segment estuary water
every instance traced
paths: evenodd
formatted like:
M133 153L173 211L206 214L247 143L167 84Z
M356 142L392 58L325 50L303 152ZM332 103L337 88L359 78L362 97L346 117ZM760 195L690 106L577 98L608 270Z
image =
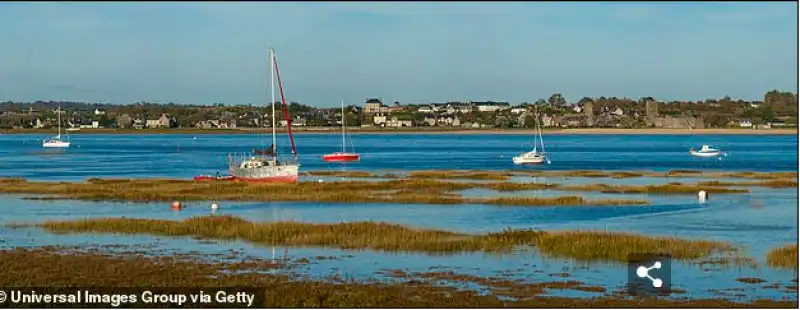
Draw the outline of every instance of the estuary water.
M416 227L443 229L469 233L485 233L511 228L531 228L549 230L584 229L618 231L661 236L728 241L743 248L745 254L760 263L758 268L743 266L702 266L673 262L672 286L688 291L679 297L720 297L732 299L776 298L797 300L797 271L771 269L764 265L766 252L775 247L798 242L798 193L796 188L782 189L751 187L747 194L716 195L702 205L691 196L613 195L586 192L587 199L617 198L648 199L652 205L644 207L501 207L485 205L456 205L346 204L282 202L222 202L217 214L229 214L255 221L287 220L320 223L351 221L384 221ZM533 250L500 255L466 254L442 256L408 253L386 253L370 251L349 251L327 248L275 248L251 245L245 242L212 242L183 238L83 234L53 235L34 228L17 229L1 226L0 248L64 245L90 246L114 244L125 244L171 252L197 252L209 255L237 251L256 257L286 256L292 259L309 258L313 261L296 272L308 277L324 277L333 273L359 278L375 278L385 268L424 272L443 266L460 273L488 276L506 275L531 281L553 281L576 280L614 290L624 286L627 276L625 265L594 262L579 262L544 257ZM41 149L41 135L0 135L0 176L44 180L82 180L92 177L157 177L190 178L195 175L225 171L225 157L228 152L242 152L271 143L266 135L72 135L73 148L53 151ZM544 138L553 164L538 169L567 170L648 170L797 171L797 136L675 135L551 135ZM408 134L365 134L351 137L363 161L345 166L322 163L321 155L340 149L341 135L303 134L295 136L303 170L338 170L391 171L435 169L515 169L510 157L530 149L532 137L512 135ZM0 195L0 223L39 222L46 220L120 216L144 218L178 219L210 214L207 202L194 203L177 213L163 203L141 203L25 200L21 195ZM688 178L642 178L622 179L558 179L557 183L651 184L673 182L697 182ZM723 160L691 158L687 149L702 144L711 144L729 153ZM767 280L761 284L746 284L735 280L746 276ZM499 195L490 191L472 190L462 194L474 196ZM559 194L546 191L528 191L517 195L544 196ZM552 291L552 295L585 296L586 292ZM279 148L288 154L288 140L280 136ZM313 260L315 256L334 256L338 259ZM568 273L568 279L554 275Z
M0 175L42 180L77 180L92 177L170 177L189 178L198 174L212 174L218 171L226 171L226 154L230 152L247 152L254 148L269 146L272 137L262 134L208 135L122 135L77 134L71 136L72 146L69 150L44 150L41 146L42 135L0 135ZM550 135L545 138L546 149L552 162L542 169L565 170L652 170L661 171L677 169L770 171L797 170L797 136L787 135L752 136L744 135ZM461 134L355 134L350 137L355 150L362 155L361 162L348 168L355 170L401 170L456 169L502 170L515 168L510 158L532 148L532 136L521 135ZM297 134L295 139L303 170L341 169L339 165L326 164L321 160L322 154L341 150L341 136L336 134ZM722 160L694 158L687 153L690 148L703 144L716 146L729 154ZM278 137L279 153L290 154L290 147L286 135Z

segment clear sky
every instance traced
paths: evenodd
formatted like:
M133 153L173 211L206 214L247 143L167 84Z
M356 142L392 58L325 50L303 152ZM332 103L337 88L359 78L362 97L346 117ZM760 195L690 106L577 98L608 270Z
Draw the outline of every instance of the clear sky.
M119 103L145 101L208 104L219 102L231 104L264 103L269 45L275 46L288 100L319 106L337 106L339 102L360 103L372 95L389 102L409 103L454 100L503 100L515 103L545 98L558 91L571 103L585 96L654 97L660 100L704 99L726 96L760 100L768 89L797 92L798 40L797 2L706 3L476 2L451 3L439 2L294 2L210 2L184 3L154 2L62 3L0 2L0 101L67 100Z

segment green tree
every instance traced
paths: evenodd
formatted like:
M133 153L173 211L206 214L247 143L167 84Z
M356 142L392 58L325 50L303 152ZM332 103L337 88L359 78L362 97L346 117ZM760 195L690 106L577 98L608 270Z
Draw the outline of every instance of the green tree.
M764 122L768 122L774 120L776 116L775 113L770 105L765 105L762 107L761 114L761 118Z

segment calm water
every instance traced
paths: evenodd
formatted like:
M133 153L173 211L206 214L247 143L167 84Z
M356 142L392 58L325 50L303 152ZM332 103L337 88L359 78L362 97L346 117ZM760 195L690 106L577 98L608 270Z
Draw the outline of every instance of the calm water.
M666 196L585 194L590 199L615 198L647 199L653 204L645 207L501 207L482 205L435 206L425 205L298 203L276 202L223 202L218 214L230 214L256 221L292 220L310 222L383 221L419 227L444 229L472 233L499 231L505 228L574 229L595 229L729 241L744 248L747 255L763 263L766 251L777 246L797 242L798 224L798 189L751 188L751 194L715 195L705 204L700 204L691 196ZM400 254L315 248L280 248L260 247L241 242L202 242L188 238L165 238L146 236L93 235L51 235L38 230L0 228L0 247L63 245L128 244L169 251L196 251L207 254L224 253L234 248L249 255L267 258L286 255L294 259L302 257L352 255L341 259L317 261L298 270L305 276L322 277L335 273L351 277L372 278L383 269L401 269L425 272L436 266L454 267L456 272L487 276L509 271L517 278L538 281L565 280L549 275L566 271L572 274L569 279L614 288L625 286L626 272L625 266L602 263L583 263L544 258L532 251L501 255L469 254L439 256L405 253ZM38 135L1 135L0 140L0 176L15 176L45 180L73 180L91 177L188 177L224 169L226 152L245 151L269 138L243 135L218 136L164 135L140 136L114 135L73 135L73 148L62 152L43 152ZM553 163L543 169L671 170L676 169L770 171L797 170L797 139L792 136L579 136L553 135L546 138ZM362 162L350 165L348 169L371 170L465 169L511 169L510 157L529 149L530 137L502 135L353 135L356 148L362 155ZM0 222L38 222L44 220L118 216L175 219L210 214L208 203L196 203L177 213L162 203L142 204L138 203L22 200L20 196L0 195ZM697 266L675 263L673 267L673 286L686 289L691 297L721 297L709 289L734 289L745 297L726 296L731 299L764 297L797 299L797 294L761 287L776 282L791 286L797 271L741 267L718 270L705 270ZM298 135L296 139L304 170L341 169L321 162L321 154L337 150L339 135ZM538 182L641 184L697 181L689 178L633 178L629 179L537 178ZM722 161L691 158L687 152L692 143L716 145L730 155ZM740 277L759 277L769 281L759 286L734 281ZM525 191L516 195L544 196L559 195L552 191ZM495 192L472 190L463 194L476 196L501 195ZM559 295L575 295L575 292L552 292Z
M229 152L245 152L259 146L269 145L271 138L265 135L197 135L197 140L191 135L72 135L73 147L65 151L42 149L40 135L0 135L0 175L49 180L71 180L92 177L189 177L226 170L225 156ZM544 169L650 170L695 169L772 171L779 170L797 170L797 137L789 135L762 136L706 135L549 135L545 141L552 163ZM409 134L386 135L365 134L351 136L357 151L362 154L362 161L351 168L360 170L483 169L496 170L513 168L512 157L531 148L531 137L520 135L454 135L442 134L420 135ZM340 135L302 134L295 136L303 170L338 169L338 165L325 164L321 159L322 154L340 150ZM707 144L716 146L730 154L723 160L693 158L688 154L689 147ZM288 139L283 135L279 139L279 151L289 155Z

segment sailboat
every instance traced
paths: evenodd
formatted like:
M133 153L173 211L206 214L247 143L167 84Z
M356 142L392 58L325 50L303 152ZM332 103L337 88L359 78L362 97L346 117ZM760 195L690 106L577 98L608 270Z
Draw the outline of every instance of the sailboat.
M68 141L63 141L61 138L61 111L59 106L57 111L58 121L58 135L44 140L42 146L45 148L69 148L71 143Z
M346 125L344 107L344 100L341 104L342 110L342 151L323 155L323 161L328 162L354 162L360 160L360 155L355 153L355 149L351 154L346 151L346 136L345 131Z
M291 120L285 98L277 62L277 57L272 46L270 50L270 92L272 112L272 144L269 148L261 149L254 149L251 153L239 154L229 154L227 159L230 176L220 177L214 177L206 175L196 176L194 180L227 180L251 182L276 183L296 183L298 179L299 167L300 166L291 128ZM283 113L287 126L289 138L293 157L289 159L279 159L277 148L277 138L275 112L275 80L276 76L280 93Z
M552 163L547 157L545 153L545 148L543 140L541 127L539 121L538 114L534 118L536 130L541 144L541 152L538 152L537 148L537 144L536 137L534 137L534 143L533 150L516 156L512 159L514 164L520 165L527 164L541 164L545 162L548 164Z

